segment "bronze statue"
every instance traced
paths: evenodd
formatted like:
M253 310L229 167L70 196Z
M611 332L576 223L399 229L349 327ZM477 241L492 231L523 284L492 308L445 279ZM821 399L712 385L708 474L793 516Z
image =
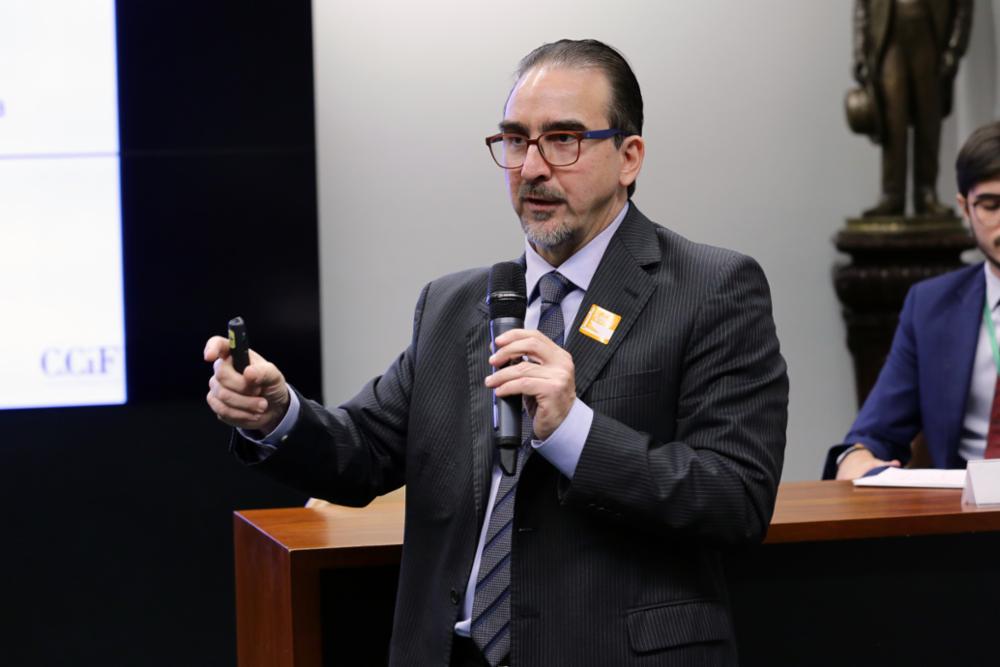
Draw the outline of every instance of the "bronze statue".
M854 131L867 134L882 147L881 196L876 206L863 212L865 217L902 216L905 208L908 124L913 126L913 202L915 215L949 217L954 215L951 208L939 202L936 192L941 122L951 111L954 76L969 39L973 0L856 0L854 16L854 75L861 88L848 94L847 109L849 124Z

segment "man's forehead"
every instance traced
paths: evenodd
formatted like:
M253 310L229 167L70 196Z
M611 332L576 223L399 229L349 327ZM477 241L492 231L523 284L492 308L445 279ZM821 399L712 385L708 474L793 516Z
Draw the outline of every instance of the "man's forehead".
M993 195L1000 194L1000 177L997 177L976 183L970 190L970 195L980 195L989 194Z
M510 92L504 108L504 121L527 123L550 123L573 120L583 123L606 117L610 93L610 86L604 71L594 67L570 67L563 65L541 64L530 69L519 78Z

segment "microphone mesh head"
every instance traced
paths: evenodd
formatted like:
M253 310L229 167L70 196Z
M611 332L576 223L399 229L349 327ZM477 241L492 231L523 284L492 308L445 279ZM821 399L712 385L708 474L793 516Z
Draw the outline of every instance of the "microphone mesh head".
M526 285L523 266L516 262L502 262L496 264L491 268L489 277L488 300L490 315L490 319L496 319L504 317L512 317L523 320L525 316L526 306Z

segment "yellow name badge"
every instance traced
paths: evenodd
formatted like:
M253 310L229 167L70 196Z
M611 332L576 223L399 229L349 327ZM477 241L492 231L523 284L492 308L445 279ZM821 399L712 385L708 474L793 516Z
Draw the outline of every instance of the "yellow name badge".
M621 316L604 309L595 304L592 305L579 330L583 334L603 344L607 344L610 340L621 319Z

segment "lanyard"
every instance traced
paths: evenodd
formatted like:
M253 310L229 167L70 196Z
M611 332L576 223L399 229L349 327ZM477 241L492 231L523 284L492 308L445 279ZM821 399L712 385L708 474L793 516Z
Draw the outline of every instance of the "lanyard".
M984 301L983 321L988 333L992 351L993 358L997 371L1000 376L1000 348L998 345L997 338L991 315L988 301Z

